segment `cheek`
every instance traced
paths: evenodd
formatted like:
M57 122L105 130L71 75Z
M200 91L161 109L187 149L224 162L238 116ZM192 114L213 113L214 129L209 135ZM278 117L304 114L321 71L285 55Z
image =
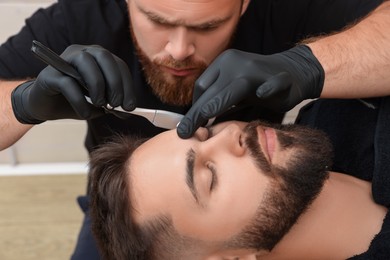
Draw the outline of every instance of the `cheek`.
M220 168L219 185L219 190L216 190L215 197L216 208L222 208L223 205L226 205L225 210L227 207L234 208L236 207L242 210L246 209L250 211L258 206L261 200L261 198L268 184L268 180L254 165L252 161L247 159L238 158L229 160Z
M167 40L167 34L165 30L158 29L149 22L146 18L142 17L137 17L137 16L131 19L132 29L137 41L139 46L149 59L153 59L156 55L163 51Z
M199 34L196 41L196 47L198 55L204 58L207 62L209 64L220 54L229 47L232 37L237 25L237 20L232 20L227 24L215 31L209 33L203 34Z
M268 184L268 180L254 165L251 159L247 158L231 158L224 163L220 170L219 190L216 190L215 195L215 207L222 211L232 209L231 211L245 212L249 215L256 210L261 201L262 196Z
M256 212L268 183L266 178L257 171L249 160L246 161L242 159L237 160L230 158L225 158L221 157L225 162L223 167L218 168L219 174L219 184L215 191L211 194L207 209L199 212L193 211L191 215L183 218L192 221L181 222L179 228L184 234L208 241L218 241L227 239L239 233L252 219Z
M197 56L201 57L208 65L220 54L225 50L226 50L229 44L231 36L231 30L223 29L217 32L213 33L205 34L198 34L196 37L196 52Z

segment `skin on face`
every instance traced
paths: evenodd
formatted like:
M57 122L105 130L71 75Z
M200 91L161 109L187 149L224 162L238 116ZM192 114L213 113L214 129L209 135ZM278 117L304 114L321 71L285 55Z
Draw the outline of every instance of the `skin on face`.
M220 0L129 0L129 10L133 33L139 45L150 60L163 59L170 57L177 61L182 61L189 58L195 61L204 63L208 65L218 55L227 48L233 33L241 15L245 10L249 1L244 1L244 8L240 11L242 1ZM167 75L182 76L187 76L195 73L196 68L184 68L177 70L167 67L162 69Z
M239 233L253 217L262 200L264 194L270 181L255 164L244 143L245 135L243 131L246 123L240 122L218 124L213 128L211 136L206 128L200 128L192 139L184 140L180 139L174 130L165 132L151 139L139 147L134 153L131 159L130 169L131 197L134 198L135 220L140 223L162 214L172 217L174 227L180 234L207 242L224 241ZM257 130L260 147L269 163L281 165L289 158L291 150L280 150L274 129L258 126ZM188 157L195 152L193 179L195 192L190 191L187 178Z

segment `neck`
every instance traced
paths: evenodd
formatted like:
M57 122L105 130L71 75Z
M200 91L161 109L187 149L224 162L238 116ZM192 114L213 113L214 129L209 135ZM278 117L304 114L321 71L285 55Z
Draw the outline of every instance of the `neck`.
M265 259L345 259L362 253L368 250L371 241L380 230L385 216L387 212L386 208L375 203L372 198L371 187L371 183L356 178L348 175L332 172L329 178L326 182L321 192L306 212L299 218L297 223L292 228Z

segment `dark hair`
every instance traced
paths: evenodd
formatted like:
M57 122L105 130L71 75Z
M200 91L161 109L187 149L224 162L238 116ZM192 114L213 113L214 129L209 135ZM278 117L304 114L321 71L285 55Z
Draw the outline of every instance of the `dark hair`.
M91 153L89 165L90 201L90 211L92 222L92 230L95 236L101 254L104 259L128 259L129 254L134 254L134 259L147 259L147 254L145 244L147 238L140 228L134 223L129 214L132 210L131 201L129 197L128 185L128 170L129 158L136 148L142 144L144 140L140 139L131 140L117 135L113 140L97 148Z
M166 216L157 216L152 220L146 222L141 225L133 221L132 217L133 209L130 195L129 168L131 161L131 156L138 147L147 140L131 136L115 136L112 140L94 150L91 154L89 166L90 190L90 211L92 223L92 230L98 246L101 255L103 259L125 260L134 259L180 259L182 254L186 254L193 246L195 241L179 235L173 227L171 219Z

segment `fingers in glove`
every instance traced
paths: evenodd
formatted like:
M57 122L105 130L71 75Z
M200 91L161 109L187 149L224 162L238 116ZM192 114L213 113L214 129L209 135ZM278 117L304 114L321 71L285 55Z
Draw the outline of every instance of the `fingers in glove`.
M235 80L215 95L215 96L202 106L202 108L200 112L202 117L208 119L219 116L220 115L228 110L232 107L236 105L249 95L254 95L253 91L251 90L247 80L243 78L240 78Z
M292 79L288 73L280 73L259 87L256 92L257 97L259 98L262 105L272 110L279 112L286 112L293 108L296 105L303 100L300 91L302 89L295 87L294 89Z
M124 61L116 57L116 61L118 65L122 80L122 86L124 95L122 104L121 105L124 110L131 111L135 109L136 107L136 96L133 87L133 83L131 74L127 65Z
M274 96L289 89L291 87L292 83L292 79L288 72L282 72L270 78L256 89L256 96L259 98L266 98Z
M220 73L220 70L213 67L209 67L196 81L194 87L193 100L193 104L198 101L198 100L203 94L211 86L216 82L219 77Z
M202 117L198 110L195 110L191 111L191 109L181 121L178 126L176 130L179 137L183 139L187 139L192 137L196 131L200 126L205 125L208 120Z
M215 84L210 85L206 90L197 100L186 114L179 124L177 128L177 132L180 138L186 139L192 137L196 130L207 122L208 118L202 117L201 112L204 105L218 93L221 86L218 86L218 81L214 83L215 82L209 81Z
M60 90L61 94L65 97L75 112L83 119L87 119L92 118L99 114L103 114L103 109L95 107L88 103L85 98L82 91L79 86L77 81L69 77L63 77L61 80Z
M211 86L190 109L177 127L178 136L184 139L189 138L194 134L199 127L205 124L208 120L221 114L229 109L243 99L248 93L250 91L248 83L245 79L238 79L223 88L216 86Z
M93 104L98 107L105 106L107 103L105 91L105 80L102 72L98 64L93 55L85 51L81 51L72 56L68 57L68 62L77 69L84 81L88 89L89 95Z
M90 53L95 59L97 64L100 68L100 69L105 81L105 96L106 102L113 107L121 106L124 96L123 84L121 72L119 66L120 66L112 53L102 48L92 48L87 48L86 52Z

